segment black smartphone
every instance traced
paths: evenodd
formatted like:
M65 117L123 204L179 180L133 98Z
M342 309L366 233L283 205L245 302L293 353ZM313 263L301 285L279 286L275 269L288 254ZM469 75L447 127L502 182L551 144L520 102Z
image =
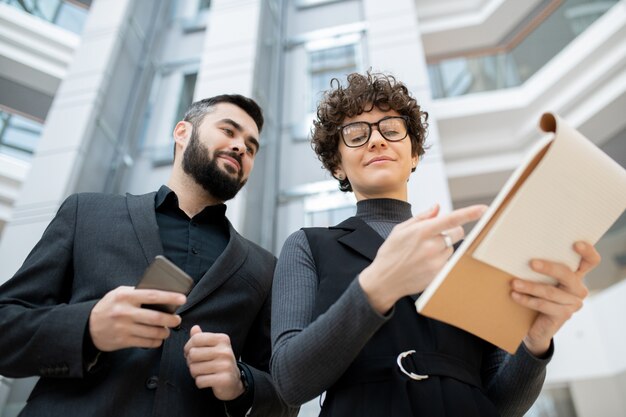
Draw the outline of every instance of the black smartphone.
M153 261L146 269L140 281L135 288L140 289L154 289L181 293L186 295L190 292L194 282L192 278L185 272L165 257L161 255L157 255ZM174 305L156 304L150 304L148 305L142 305L142 307L148 308L173 314L176 310L178 306Z

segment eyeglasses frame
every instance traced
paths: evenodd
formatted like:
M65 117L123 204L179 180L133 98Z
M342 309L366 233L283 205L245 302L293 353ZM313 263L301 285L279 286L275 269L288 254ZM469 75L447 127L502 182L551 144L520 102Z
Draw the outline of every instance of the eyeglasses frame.
M398 142L404 140L408 136L409 130L409 117L405 115L400 115L398 116L386 116L382 118L376 122L372 123L364 121L357 121L349 123L345 125L339 126L337 129L342 140L345 145L350 148L358 148L366 145L370 141L373 130L373 126L375 126L380 134L386 141L393 142ZM343 129L347 127L359 123L366 123L369 127L369 132L368 137L365 142L357 146L349 145L346 141L343 135ZM399 118L405 121L406 130L406 134L402 138L394 140L392 139L388 139L382 131L380 130L379 125L382 122L389 119L394 119Z

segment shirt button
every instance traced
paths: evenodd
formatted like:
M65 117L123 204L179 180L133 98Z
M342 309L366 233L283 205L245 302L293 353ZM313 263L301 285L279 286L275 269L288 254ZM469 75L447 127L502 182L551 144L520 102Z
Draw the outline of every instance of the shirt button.
M146 384L145 385L147 389L153 390L157 388L158 386L158 377L156 376L151 376L146 380Z
M191 248L191 250L192 254L197 255L199 253L197 249L193 248Z

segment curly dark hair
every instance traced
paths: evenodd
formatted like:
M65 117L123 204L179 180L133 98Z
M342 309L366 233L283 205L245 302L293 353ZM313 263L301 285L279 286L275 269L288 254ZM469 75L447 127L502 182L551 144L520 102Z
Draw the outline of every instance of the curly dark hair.
M313 123L311 143L313 148L323 165L333 176L341 161L341 157L338 149L340 139L339 128L343 123L345 119L370 111L375 107L383 111L394 110L401 114L408 117L408 134L410 138L412 147L412 156L421 157L425 151L424 145L428 123L428 113L423 111L415 99L411 95L406 86L391 75L380 73L372 73L368 71L365 75L357 73L352 73L347 76L347 86L343 87L337 78L333 78L330 83L331 89L325 92L323 97L317 108L317 118ZM345 192L353 190L347 178L339 182L339 189Z

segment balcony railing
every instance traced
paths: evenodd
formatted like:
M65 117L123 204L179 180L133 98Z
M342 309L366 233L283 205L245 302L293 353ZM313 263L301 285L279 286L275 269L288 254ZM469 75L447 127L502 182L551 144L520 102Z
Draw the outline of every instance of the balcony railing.
M501 44L491 48L469 51L452 55L428 57L428 67L433 97L438 98L459 96L478 92L502 89L519 86L527 80L581 33L620 0L546 0L511 34Z
M77 34L81 33L88 13L88 8L78 1L56 0L0 0L0 3L5 3L56 25Z

